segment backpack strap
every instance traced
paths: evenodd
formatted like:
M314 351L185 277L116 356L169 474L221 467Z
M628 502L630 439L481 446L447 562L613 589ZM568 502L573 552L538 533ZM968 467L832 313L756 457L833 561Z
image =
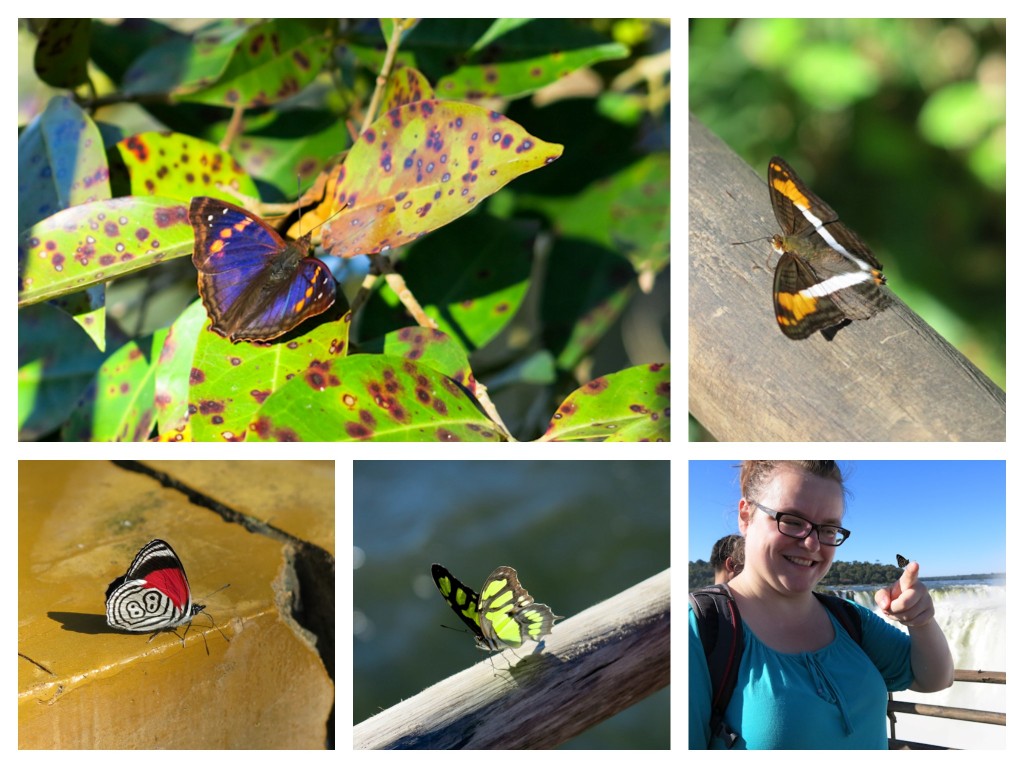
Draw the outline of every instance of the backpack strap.
M710 721L711 735L723 738L728 748L732 747L739 736L725 724L725 712L737 683L739 662L743 646L743 630L737 605L726 583L697 589L688 595L693 608L712 683L712 712ZM858 645L862 646L863 633L860 617L853 604L834 595L814 592L816 597Z
M835 595L813 592L815 596L837 620L847 633L859 646L863 647L863 631L860 616L852 603Z
M738 734L728 729L724 720L725 712L736 685L740 657L743 646L743 631L738 608L731 593L725 583L706 587L690 593L689 600L693 608L712 683L712 710L710 724L711 736L721 736L730 749L738 738Z

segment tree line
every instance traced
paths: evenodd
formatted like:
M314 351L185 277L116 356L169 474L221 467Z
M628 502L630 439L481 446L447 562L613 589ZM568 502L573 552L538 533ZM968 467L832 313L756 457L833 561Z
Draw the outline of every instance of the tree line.
M865 561L834 561L829 571L819 584L820 587L833 587L853 585L879 585L891 583L897 580L902 572L902 569L893 564L874 563ZM696 589L714 583L714 573L710 563L704 560L698 560L689 562L689 589Z

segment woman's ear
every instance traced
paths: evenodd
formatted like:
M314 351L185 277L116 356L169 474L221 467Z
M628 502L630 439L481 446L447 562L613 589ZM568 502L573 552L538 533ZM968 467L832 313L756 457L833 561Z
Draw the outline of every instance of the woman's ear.
M749 502L744 498L741 498L738 505L739 514L738 515L738 522L739 532L744 536L750 523L750 519L755 509L754 505Z

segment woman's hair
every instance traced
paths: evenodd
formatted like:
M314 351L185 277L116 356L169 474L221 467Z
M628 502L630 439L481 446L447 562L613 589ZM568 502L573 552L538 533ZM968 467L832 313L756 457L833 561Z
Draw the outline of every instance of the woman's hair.
M743 498L749 501L757 501L777 470L783 467L794 467L815 476L836 481L843 493L844 503L847 493L842 472L835 460L792 460L762 461L744 461L740 466L740 485Z
M727 558L732 557L735 565L742 567L743 563L744 547L744 540L742 536L737 534L727 536L723 537L714 544L711 554L710 564L714 570L720 570L724 568L726 563Z

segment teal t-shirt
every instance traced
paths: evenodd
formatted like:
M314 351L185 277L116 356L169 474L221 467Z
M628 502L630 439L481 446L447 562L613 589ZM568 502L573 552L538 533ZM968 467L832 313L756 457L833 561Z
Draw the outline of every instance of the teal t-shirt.
M863 627L863 648L857 644L829 611L836 636L832 642L817 652L783 653L767 648L744 623L743 644L736 687L725 712L725 722L739 737L732 749L887 749L887 691L905 690L913 682L909 636L860 605L855 604ZM718 737L710 745L711 681L692 607L689 612L689 748L694 749L723 749L726 745Z

